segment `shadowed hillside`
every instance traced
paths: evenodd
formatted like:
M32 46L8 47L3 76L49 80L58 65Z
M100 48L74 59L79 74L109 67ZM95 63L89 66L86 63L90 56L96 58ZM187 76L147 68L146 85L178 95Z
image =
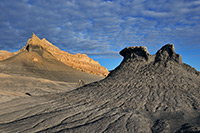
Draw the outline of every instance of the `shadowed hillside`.
M35 97L27 98L22 100L20 99L3 104L0 104L1 109L0 112L0 131L3 132L89 132L87 133L96 132L127 132L131 133L136 132L161 132L165 133L180 132L194 132L200 131L200 73L190 66L183 63L180 55L175 53L174 47L172 44L168 44L163 47L154 55L150 55L146 48L147 47L130 47L123 49L120 53L124 58L121 64L103 80L90 84L69 92L39 97Z

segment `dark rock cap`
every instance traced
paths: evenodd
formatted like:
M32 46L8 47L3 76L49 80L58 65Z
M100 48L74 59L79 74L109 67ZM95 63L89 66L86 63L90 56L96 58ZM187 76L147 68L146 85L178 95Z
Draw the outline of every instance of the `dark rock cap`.
M128 47L124 48L121 52L120 50L120 56L121 54L124 58L124 60L126 60L130 58L137 59L145 59L147 61L151 58L155 63L160 62L166 62L170 60L172 60L178 63L181 63L182 61L182 59L180 55L175 53L175 49L173 44L167 44L164 46L159 50L157 52L154 57L148 52L147 48L143 46L138 46Z
M173 60L177 62L177 63L181 63L182 62L182 58L181 55L175 53L175 49L173 44L166 44L166 45L162 47L159 51L157 51L155 59L155 62L166 61L164 62L171 60Z
M120 50L120 55L122 55L125 59L132 58L136 58L141 57L146 59L147 60L148 60L150 55L146 47L142 46L134 46L132 47L128 47L124 48L121 52Z

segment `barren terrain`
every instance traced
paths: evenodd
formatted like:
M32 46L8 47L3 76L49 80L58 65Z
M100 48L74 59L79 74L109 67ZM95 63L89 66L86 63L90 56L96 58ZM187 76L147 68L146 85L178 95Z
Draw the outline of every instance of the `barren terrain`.
M165 133L180 132L196 132L200 131L200 73L190 66L183 63L180 55L176 54L173 44L168 44L163 47L154 55L150 55L145 47L127 47L119 53L125 57L121 64L104 79L84 86L64 93L50 94L42 96L34 96L21 98L0 104L0 132L15 132L84 132L93 133L100 132L131 132L129 133L138 132L161 132Z
M46 79L30 77L26 77L17 75L11 75L0 73L0 103L4 102L9 101L16 98L25 97L35 96L49 94L57 93L62 92L66 92L68 91L76 88L78 81L77 83L71 82L73 83L68 82L58 81L54 81Z

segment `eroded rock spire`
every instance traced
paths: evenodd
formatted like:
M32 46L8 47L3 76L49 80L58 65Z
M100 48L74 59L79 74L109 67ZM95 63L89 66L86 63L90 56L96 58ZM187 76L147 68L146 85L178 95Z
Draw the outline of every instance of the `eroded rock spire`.
M175 49L173 44L166 44L166 45L162 47L159 51L157 51L155 59L155 62L159 62L162 61L167 62L165 61L173 60L177 62L177 63L181 63L182 61L181 55L175 53Z
M38 37L33 33L32 32L32 37L27 41L26 50L29 51L39 51L37 50L41 51L44 47L44 45L43 41L41 41L39 37Z

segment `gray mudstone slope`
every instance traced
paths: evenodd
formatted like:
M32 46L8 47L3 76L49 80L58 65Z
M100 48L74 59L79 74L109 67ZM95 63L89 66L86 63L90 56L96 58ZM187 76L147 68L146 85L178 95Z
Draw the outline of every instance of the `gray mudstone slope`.
M174 47L172 44L168 44L163 47L154 55L150 55L145 47L129 47L124 49L119 53L125 58L120 65L108 75L108 77L100 81L86 85L70 92L40 97L30 97L20 103L20 99L10 102L11 107L9 107L5 104L1 104L0 118L1 122L0 127L0 132L85 132L89 133L104 132L108 132L121 133L125 132L134 133L143 132L154 133L161 132L165 133L180 132L200 132L200 73L188 65L182 63L181 56L175 53ZM23 105L23 109L19 107Z

